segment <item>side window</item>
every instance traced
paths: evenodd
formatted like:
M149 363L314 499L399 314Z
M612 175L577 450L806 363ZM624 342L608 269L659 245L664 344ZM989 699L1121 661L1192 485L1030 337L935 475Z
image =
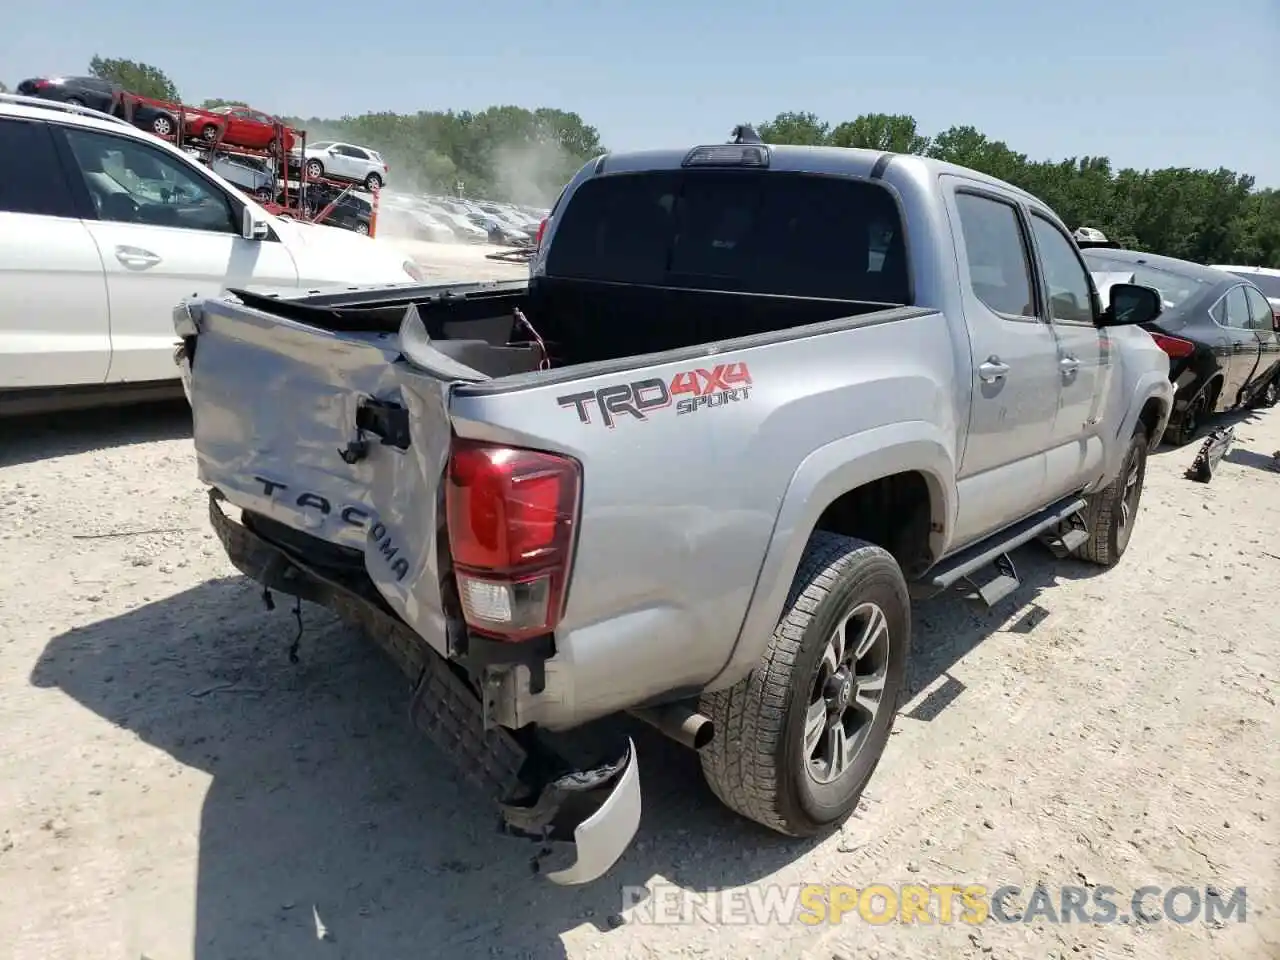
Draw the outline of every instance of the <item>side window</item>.
M1251 323L1249 306L1244 285L1237 285L1230 290L1225 299L1225 326L1238 329L1250 329Z
M1251 326L1254 330L1271 330L1273 326L1273 312L1267 299L1256 289L1252 287L1246 287L1246 295L1250 306Z
M44 122L0 118L0 212L62 217L76 217L75 205L56 153L50 131Z
M339 152L343 155L352 158L362 160L368 160L367 155L361 150L355 147L344 145L339 148Z
M1079 323L1093 324L1094 320L1091 283L1070 242L1054 224L1033 212L1031 218L1032 228L1044 270L1049 293L1050 315L1055 322Z
M993 311L1006 316L1034 318L1036 314L1035 299L1032 292L1028 253L1015 208L1012 204L982 196L957 192L956 197L968 265L969 279L974 295Z
M230 200L218 187L181 161L137 140L67 126L63 130L100 220L224 233L239 233L236 218Z

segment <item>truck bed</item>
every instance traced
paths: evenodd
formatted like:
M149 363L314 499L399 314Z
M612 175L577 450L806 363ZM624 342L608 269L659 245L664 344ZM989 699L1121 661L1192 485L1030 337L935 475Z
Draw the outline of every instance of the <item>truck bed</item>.
M572 580L543 696L528 698L529 713L509 720L571 725L618 709L619 699L661 695L660 684L647 689L642 665L668 646L686 666L680 684L704 683L726 664L750 600L781 499L797 464L825 444L858 431L862 423L931 418L952 380L947 337L922 337L938 354L905 355L900 343L913 326L946 324L934 310L842 302L656 289L609 291L606 284L531 288L519 282L268 297L241 292L179 310L200 478L242 510L362 559L366 574L389 608L445 657L459 618L451 581L440 483L456 437L478 439L572 457L585 477ZM522 341L512 314L518 306L547 343L550 369L540 369L541 349Z

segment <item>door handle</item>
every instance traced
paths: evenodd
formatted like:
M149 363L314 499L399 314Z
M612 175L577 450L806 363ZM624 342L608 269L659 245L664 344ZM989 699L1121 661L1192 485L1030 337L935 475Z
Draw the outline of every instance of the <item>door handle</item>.
M127 266L134 267L149 267L160 263L162 258L150 251L140 248L128 246L116 246L115 255L118 261Z
M1072 356L1064 356L1060 358L1059 364L1061 371L1065 374L1075 373L1081 363L1078 359Z
M979 377L985 382L993 382L1006 376L1010 370L1009 366L993 355L978 367Z

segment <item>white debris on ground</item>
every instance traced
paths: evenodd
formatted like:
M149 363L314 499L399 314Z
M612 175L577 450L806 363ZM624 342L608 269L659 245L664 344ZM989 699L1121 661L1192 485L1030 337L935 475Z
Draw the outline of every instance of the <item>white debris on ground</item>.
M856 817L821 842L790 842L736 818L713 801L691 757L654 735L638 739L646 811L636 844L604 880L583 889L560 889L529 873L526 845L497 835L495 812L408 727L406 686L382 656L321 610L304 606L300 664L286 657L298 629L287 603L267 614L256 587L233 571L207 526L205 493L196 480L187 409L177 406L0 425L0 731L0 944L14 960L337 958L875 958L1014 957L1263 958L1280 956L1279 827L1280 486L1263 464L1280 445L1280 411L1240 421L1236 447L1206 486L1183 479L1197 444L1153 456L1133 545L1114 572L1051 559L1036 546L1015 555L1026 585L991 614L948 599L917 606L912 699ZM1122 908L1136 887L1247 888L1247 922L874 924L852 912L840 923L646 925L622 906L623 886L669 882L689 891L784 884L1017 884L1029 891L1038 880L1049 887L1116 888ZM468 266L437 258L442 273Z

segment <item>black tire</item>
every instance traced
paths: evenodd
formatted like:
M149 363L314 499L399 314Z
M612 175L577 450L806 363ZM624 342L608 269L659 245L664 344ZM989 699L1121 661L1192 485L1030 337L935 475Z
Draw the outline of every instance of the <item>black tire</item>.
M383 187L383 181L381 176L375 173L369 173L365 179L364 184L366 188L369 192L377 192Z
M65 100L66 104L83 107L87 105L84 100L78 97L69 97Z
M160 114L155 117L151 122L151 132L160 137L165 138L172 136L175 128L173 120L168 115Z
M356 223L355 229L355 233L366 236L369 235L369 224L362 221Z
M207 143L212 143L217 141L219 134L219 128L214 124L207 124L199 131L199 138Z
M324 175L324 165L318 160L311 159L306 162L306 173L308 179L321 179Z
M1209 402L1207 391L1201 390L1190 402L1177 421L1166 430L1165 441L1175 446L1183 446L1193 441L1208 416Z
M726 690L702 696L700 709L714 722L715 739L699 753L705 779L718 798L733 811L784 835L809 837L852 813L886 746L905 682L911 624L909 595L902 571L886 550L864 541L825 532L816 532L808 543L781 618L760 663L747 678ZM880 608L887 626L882 665L884 681L879 704L848 767L829 783L818 782L805 747L806 716L823 674L828 642L841 621L866 604ZM848 703L849 690L844 690L842 703Z
M1139 423L1131 438L1118 475L1108 486L1090 495L1083 517L1091 538L1076 551L1078 558L1110 568L1118 563L1127 548L1139 510L1149 449L1145 424Z
M1264 387L1259 390L1250 402L1250 407L1254 409L1264 409L1274 407L1280 398L1280 386L1277 382L1277 378L1273 376Z

